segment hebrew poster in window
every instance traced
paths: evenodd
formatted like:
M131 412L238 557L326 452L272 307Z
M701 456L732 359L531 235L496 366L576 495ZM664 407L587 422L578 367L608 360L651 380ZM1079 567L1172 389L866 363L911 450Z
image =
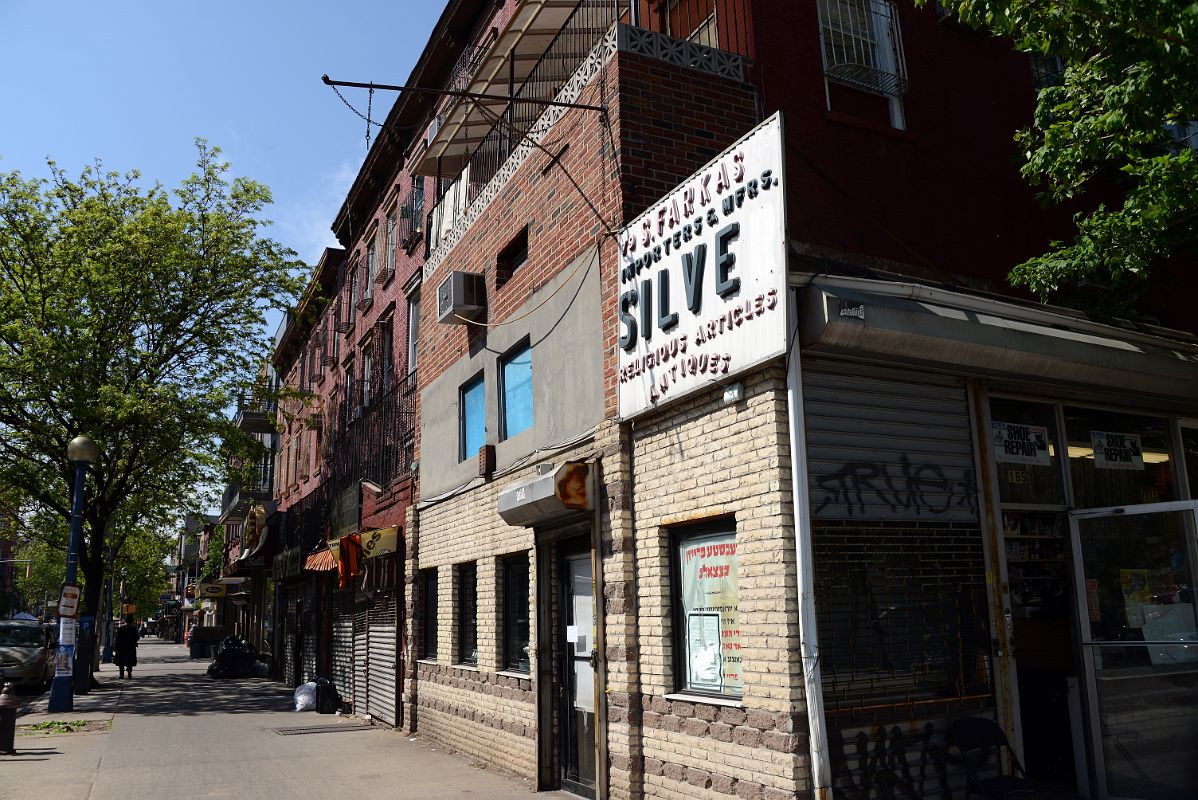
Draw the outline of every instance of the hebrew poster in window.
M739 572L735 533L729 533L685 539L680 545L679 551L686 678L686 688L690 689L738 695L742 694L743 680L741 665L741 634L739 618Z

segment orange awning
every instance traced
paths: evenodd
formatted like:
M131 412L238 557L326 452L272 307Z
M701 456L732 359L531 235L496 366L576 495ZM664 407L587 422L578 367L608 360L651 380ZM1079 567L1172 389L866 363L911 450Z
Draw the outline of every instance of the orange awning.
M331 571L336 570L337 566L335 557L329 549L324 549L307 557L304 564L304 569L308 571Z

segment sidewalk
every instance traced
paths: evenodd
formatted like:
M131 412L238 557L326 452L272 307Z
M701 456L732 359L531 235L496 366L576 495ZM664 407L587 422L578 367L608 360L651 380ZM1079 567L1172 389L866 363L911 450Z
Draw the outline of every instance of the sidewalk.
M74 712L47 714L45 694L18 711L17 755L0 757L0 796L46 800L134 800L172 795L300 800L335 797L455 798L468 796L510 800L533 800L530 784L495 771L472 766L466 758L384 726L367 727L350 718L292 711L292 689L265 679L218 681L206 676L207 661L191 661L181 646L148 638L139 648L139 663L131 680L119 680L115 666L105 664L97 676L101 687L75 699ZM19 726L52 720L112 721L110 731L25 735ZM280 735L279 728L314 727L315 733ZM536 795L540 799L572 797L555 792Z

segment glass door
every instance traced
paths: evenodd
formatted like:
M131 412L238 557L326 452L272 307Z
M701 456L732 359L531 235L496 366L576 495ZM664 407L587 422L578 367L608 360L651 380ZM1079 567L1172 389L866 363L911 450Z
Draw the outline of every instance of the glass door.
M594 613L591 557L589 551L565 556L562 572L564 595L564 645L562 649L564 665L563 700L560 710L562 736L561 763L563 789L586 798L595 798L596 763L595 754L595 690Z
M1088 684L1089 725L1098 797L1144 800L1179 800L1193 797L1198 781L1198 759L1194 759L1198 714L1198 620L1194 598L1195 532L1198 527L1198 501L1181 501L1070 512L1070 522L1075 554L1074 573L1083 662Z

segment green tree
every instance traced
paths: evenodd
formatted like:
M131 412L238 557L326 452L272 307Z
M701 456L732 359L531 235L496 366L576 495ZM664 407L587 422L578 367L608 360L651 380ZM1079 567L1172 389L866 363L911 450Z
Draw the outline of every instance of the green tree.
M165 560L175 542L174 535L153 529L141 528L130 532L125 540L119 556L114 561L114 571L124 582L124 603L136 605L136 616L141 619L149 617L159 605L159 596L168 586L165 574ZM115 589L120 590L119 581ZM114 600L114 610L118 601Z
M1044 299L1068 300L1057 292L1084 281L1113 289L1098 295L1097 311L1125 314L1146 287L1147 278L1177 255L1193 255L1198 236L1198 127L1190 124L1198 118L1198 60L1191 44L1198 21L1198 4L1192 0L956 0L950 4L963 21L1011 38L1021 51L1061 59L1065 68L1060 83L1040 90L1033 123L1015 135L1024 159L1022 175L1041 188L1044 200L1055 203L1079 198L1088 210L1075 214L1076 236L1070 241L1053 242L1051 250L1016 267L1009 276L1013 284L1028 288ZM1099 187L1113 185L1118 199L1112 203L1097 200Z
M198 140L196 172L171 192L158 185L142 187L138 173L107 173L98 161L73 179L50 161L50 179L26 179L18 173L0 173L0 483L14 487L42 509L68 520L73 469L65 460L65 446L76 434L89 434L102 450L86 487L85 540L79 563L85 581L84 608L97 612L109 544L119 552L133 531L172 528L184 511L200 507L195 490L224 478L218 442L237 439L226 410L252 386L258 367L270 351L264 313L289 306L301 289L301 267L292 252L264 235L261 214L272 198L265 186L245 178L232 179L217 150Z

